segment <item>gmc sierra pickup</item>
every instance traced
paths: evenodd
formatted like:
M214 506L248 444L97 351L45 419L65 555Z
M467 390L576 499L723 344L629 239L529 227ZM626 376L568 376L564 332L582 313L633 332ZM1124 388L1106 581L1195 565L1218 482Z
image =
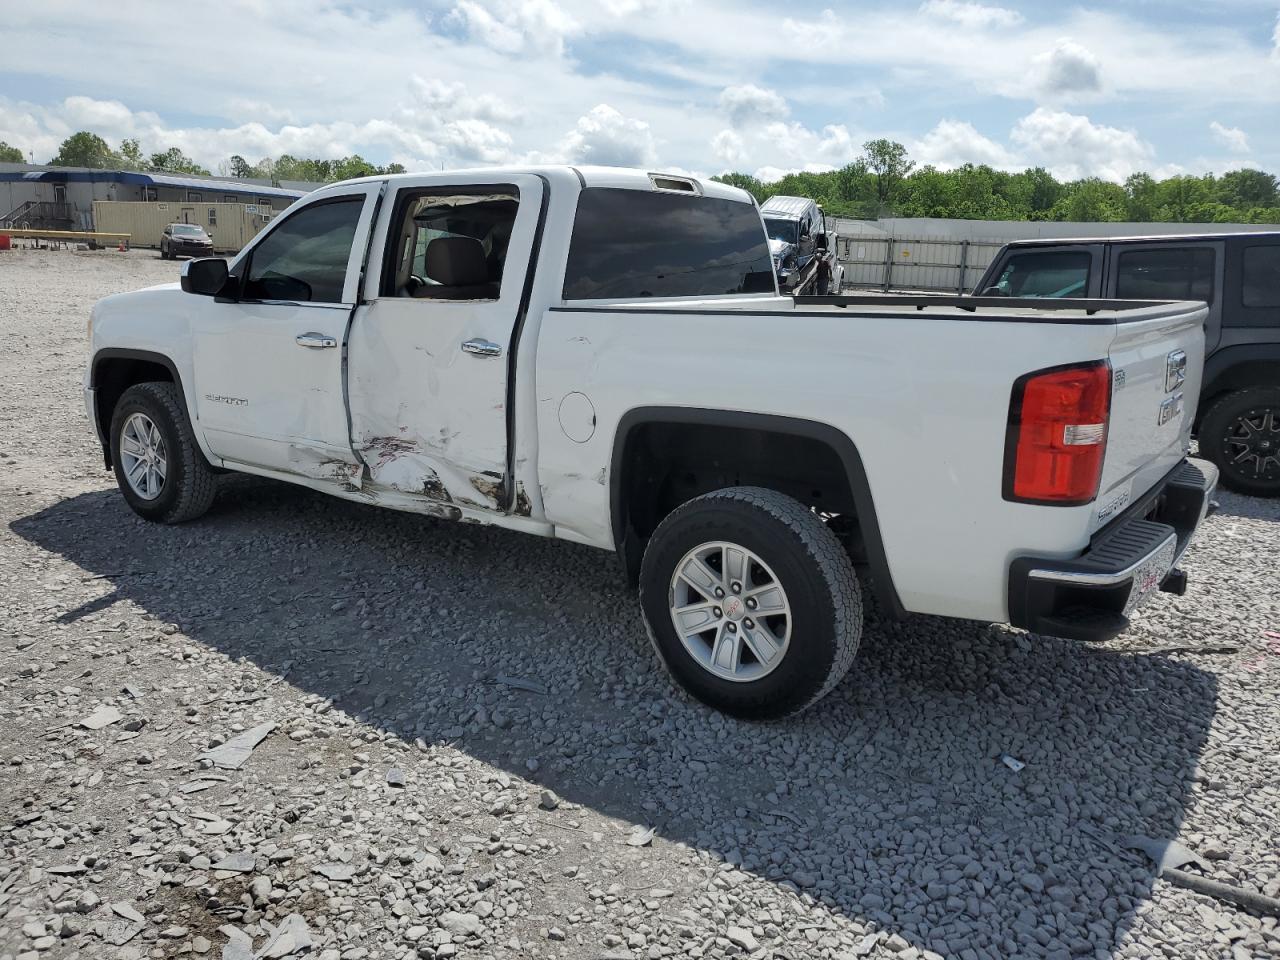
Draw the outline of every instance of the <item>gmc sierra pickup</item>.
M210 506L221 469L277 478L366 504L501 527L615 550L639 587L639 606L657 654L692 695L740 717L778 717L806 708L832 689L850 667L862 632L862 582L890 617L915 612L1000 622L1075 639L1109 638L1156 589L1180 590L1179 557L1210 506L1217 470L1186 458L1204 351L1204 304L983 298L780 297L760 212L747 194L717 183L624 169L553 167L385 176L330 185L299 200L232 261L210 258L184 263L181 282L107 298L93 307L85 394L89 414L126 502L142 517L169 524L198 517Z

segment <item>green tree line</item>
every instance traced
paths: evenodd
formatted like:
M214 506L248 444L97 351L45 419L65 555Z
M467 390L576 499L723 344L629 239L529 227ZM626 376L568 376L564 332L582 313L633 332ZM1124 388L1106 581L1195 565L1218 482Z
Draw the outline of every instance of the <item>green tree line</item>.
M772 195L797 195L817 200L829 214L864 219L887 216L1009 220L1280 223L1280 192L1276 176L1254 169L1234 170L1219 176L1180 175L1158 180L1146 173L1135 173L1119 184L1093 177L1062 183L1041 167L1011 173L971 163L946 172L930 165L916 167L903 145L886 139L864 143L862 156L842 168L824 173L792 173L771 184L738 172L712 178L745 189L762 202Z
M138 139L124 139L115 150L101 136L89 131L79 131L66 138L55 156L48 161L48 165L183 174L210 175L209 171L176 147L144 155ZM375 165L357 155L334 160L295 157L286 154L276 158L268 158L252 164L235 154L219 166L219 174L240 178L266 179L275 182L286 180L329 182L363 176L405 172L401 164ZM26 158L20 149L0 140L0 161L25 162Z
M1131 174L1122 185L1094 177L1062 182L1040 167L1012 173L970 163L946 172L931 165L917 166L900 143L883 139L867 141L859 158L839 169L820 173L792 173L771 184L738 172L713 178L744 188L761 201L775 194L807 196L819 201L831 215L870 219L886 216L1021 220L1280 223L1280 186L1275 175L1253 169L1234 170L1221 175L1181 175L1159 180L1146 173ZM115 150L96 133L81 130L65 139L50 165L209 175L209 171L175 147L145 155L136 139L124 139ZM235 154L219 165L219 174L240 178L323 182L405 171L401 164L376 165L357 155L336 159L303 158L287 154L253 163ZM22 162L25 158L20 149L0 141L0 161Z

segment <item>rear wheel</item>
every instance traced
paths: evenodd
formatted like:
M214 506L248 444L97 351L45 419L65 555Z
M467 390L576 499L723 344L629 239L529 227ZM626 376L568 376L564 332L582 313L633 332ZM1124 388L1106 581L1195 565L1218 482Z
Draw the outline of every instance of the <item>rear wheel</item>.
M1201 454L1218 466L1223 484L1239 492L1259 496L1280 497L1280 387L1254 387L1231 393L1215 401L1203 417L1198 432Z
M124 392L116 406L111 424L111 452L117 483L127 503L139 516L152 521L172 524L194 519L205 513L213 502L216 482L213 470L196 444L179 390L173 383L151 382L134 385Z
M851 666L862 631L861 591L848 557L837 538L816 515L794 499L765 488L737 487L709 493L681 505L658 526L646 549L640 575L640 602L654 647L675 680L697 699L729 714L749 719L773 719L802 711L833 689Z

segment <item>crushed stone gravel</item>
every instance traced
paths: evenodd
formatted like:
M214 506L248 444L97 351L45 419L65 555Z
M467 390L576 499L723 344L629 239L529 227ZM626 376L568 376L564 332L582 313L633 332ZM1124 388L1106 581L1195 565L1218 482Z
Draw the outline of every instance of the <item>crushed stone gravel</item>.
M1280 956L1279 923L1157 879L1154 864L1118 841L1127 836L1175 839L1204 858L1210 878L1273 897L1280 895L1280 646L1265 636L1280 630L1280 504L1227 494L1184 562L1192 581L1185 597L1157 596L1120 640L1090 647L994 626L931 618L885 623L872 608L854 671L832 694L800 719L765 725L736 722L683 698L658 669L614 557L588 548L372 509L267 480L223 476L212 512L187 526L151 526L129 512L103 465L81 406L88 308L100 296L176 279L178 266L149 253L20 251L0 252L0 514L0 960L185 956L363 958L788 958L1256 958Z

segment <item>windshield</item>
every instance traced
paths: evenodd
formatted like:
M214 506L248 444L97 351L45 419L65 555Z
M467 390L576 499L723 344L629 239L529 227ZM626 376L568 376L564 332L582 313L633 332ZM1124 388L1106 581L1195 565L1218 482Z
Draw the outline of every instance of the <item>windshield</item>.
M765 216L764 221L766 231L770 239L778 240L793 244L797 243L798 221L793 220L772 218Z
M175 236L194 237L205 237L204 231L201 227L194 225L173 225L172 232Z

